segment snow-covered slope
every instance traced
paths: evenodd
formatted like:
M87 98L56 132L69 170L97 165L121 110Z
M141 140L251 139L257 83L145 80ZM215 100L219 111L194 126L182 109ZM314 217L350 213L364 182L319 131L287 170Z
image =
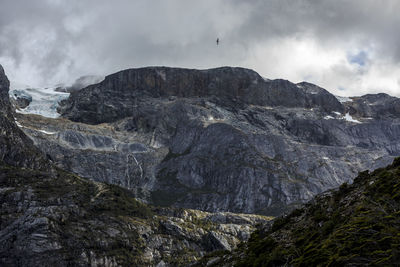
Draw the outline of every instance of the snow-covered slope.
M57 118L60 114L56 110L59 102L64 99L68 98L69 94L70 93L58 92L54 90L58 87L42 88L32 88L26 85L18 83L11 83L11 89L9 93L11 97L15 99L19 96L23 95L32 97L32 101L29 106L23 109L19 109L15 110L19 113L28 114L35 114L51 118Z
M348 97L339 96L335 95L335 96L338 100L339 102L343 103L347 102L351 102L353 101L352 98Z

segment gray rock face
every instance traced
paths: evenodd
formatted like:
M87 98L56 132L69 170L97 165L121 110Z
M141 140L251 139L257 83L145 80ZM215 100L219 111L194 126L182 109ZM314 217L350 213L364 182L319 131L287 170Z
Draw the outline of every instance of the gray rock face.
M331 94L318 86L307 83L294 84L284 80L265 80L251 70L227 67L208 70L193 70L158 67L127 70L110 75L102 82L73 93L60 107L63 116L73 121L51 120L22 116L18 120L25 126L24 131L32 137L37 145L60 166L88 178L120 185L130 189L142 200L161 206L174 206L212 211L229 211L275 215L308 200L318 193L351 181L359 171L388 165L400 152L400 124L395 106L397 98L376 96L377 100L368 100L375 115L386 107L391 116L370 118L366 105L360 108L358 101L341 103ZM40 133L40 129L55 133L51 134ZM368 96L360 98L375 99Z
M346 104L348 112L352 115L360 117L364 117L368 118L388 120L389 119L396 119L400 118L400 99L383 93L378 94L368 94L361 97L356 97L352 98L353 102L347 102Z
M9 87L9 82L1 65L0 66L0 124L1 128L0 137L0 160L10 165L15 166L35 168L41 169L47 167L42 154L33 144L32 140L27 137L16 125L14 122L11 105L8 93Z
M267 222L268 218L249 215L230 215L228 216L238 223L222 224L211 222L208 217L216 216L224 218L225 214L212 214L191 210L159 209L150 210L150 208L137 202L122 190L112 186L86 181L58 170L51 173L32 170L6 167L0 163L0 198L2 205L2 212L0 216L0 266L155 266L159 261L164 261L166 266L185 265L194 262L207 252L223 249L234 249L240 242L248 239L256 223Z
M0 64L0 110L2 114L3 115L9 117L11 116L11 105L10 105L8 92L10 83L6 75L5 74L3 67Z
M209 246L208 239L215 237L228 249L235 248L238 243L248 239L256 223L270 221L264 216L227 214L212 214L201 211L150 207L136 200L129 191L116 186L93 182L56 168L51 162L47 161L26 135L17 126L11 112L11 106L8 96L8 81L0 67L0 160L0 201L1 205L0 222L0 266L157 266L176 266L195 262L207 252L217 249ZM114 139L95 135L78 138L67 132L59 138L76 150L95 146L100 152L112 146ZM115 146L122 151L141 151L143 145L127 145L123 143L123 136L119 136L122 140ZM51 136L55 134L41 129L32 130L28 127L19 126L32 133ZM226 222L226 224L216 223L208 219L215 216ZM38 120L36 124L40 123L40 116L35 116ZM78 130L80 125L73 125Z
M337 99L322 89L316 95L308 93L300 87L288 81L282 80L266 81L254 71L246 69L225 67L208 70L198 70L161 67L148 67L150 68L130 69L107 76L105 80L100 83L72 93L69 99L65 101L59 110L64 117L77 121L94 124L105 122L111 122L126 117L134 115L141 99L148 98L163 98L168 97L191 98L195 97L206 98L211 98L220 105L226 107L236 107L246 104L294 107L319 107L331 111L340 111L344 109ZM326 104L320 101L323 94L332 96L326 98Z

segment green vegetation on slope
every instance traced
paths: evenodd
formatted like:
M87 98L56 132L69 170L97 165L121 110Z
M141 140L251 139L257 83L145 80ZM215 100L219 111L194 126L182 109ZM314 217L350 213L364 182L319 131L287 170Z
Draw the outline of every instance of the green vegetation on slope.
M284 217L279 217L269 229L259 230L254 233L248 243L245 243L230 255L220 256L215 265L256 266L346 266L372 265L387 266L400 264L400 158L396 158L392 165L385 168L378 169L371 173L367 171L360 173L352 185L344 184L336 191L331 191L316 197L312 202ZM210 260L211 256L204 260Z
M129 220L131 218L151 225L154 213L149 207L135 200L130 192L116 186L90 182L77 176L55 168L52 173L27 169L0 164L0 182L6 190L0 197L3 207L0 214L1 220L1 229L13 223L18 223L19 218L31 217L37 220L43 220L43 224L27 226L23 224L19 226L24 228L16 229L14 243L5 243L0 255L0 259L10 259L9 253L19 253L14 244L25 244L24 239L30 241L29 231L41 232L43 236L50 240L48 249L55 252L33 253L31 262L18 262L22 257L16 254L13 262L5 262L9 264L33 264L32 262L41 262L40 258L49 265L53 264L62 265L67 262L71 264L81 263L85 257L98 258L108 258L119 264L144 264L141 253L144 249L144 244L141 237ZM58 258L58 263L52 261Z

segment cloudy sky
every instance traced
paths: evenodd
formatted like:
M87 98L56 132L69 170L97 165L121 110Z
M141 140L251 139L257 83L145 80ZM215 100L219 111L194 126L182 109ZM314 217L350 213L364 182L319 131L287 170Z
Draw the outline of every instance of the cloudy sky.
M203 69L221 66L239 66L253 69L263 76L271 79L282 78L297 82L305 80L320 85L333 93L346 96L382 92L400 96L400 36L399 32L400 18L400 1L396 0L234 0L39 0L32 1L13 0L0 0L0 61L11 80L36 86L43 86L72 81L80 76L90 74L109 74L125 68L160 65ZM219 47L215 42L217 37L221 38Z

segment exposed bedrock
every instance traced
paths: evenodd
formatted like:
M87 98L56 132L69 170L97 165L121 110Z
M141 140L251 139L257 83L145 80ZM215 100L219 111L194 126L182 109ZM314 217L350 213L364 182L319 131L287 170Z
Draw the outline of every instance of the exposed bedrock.
M61 104L59 110L65 119L47 119L36 116L18 115L24 130L51 159L61 166L88 178L124 186L135 192L143 200L159 205L201 209L208 211L230 211L252 213L279 214L291 207L308 200L315 194L351 181L359 171L385 166L400 154L400 124L396 98L376 95L377 100L372 101L369 95L352 99L344 103L324 89L309 83L294 84L284 80L266 80L251 70L227 67L207 70L195 70L157 67L121 71L108 76L101 82L72 93L70 97ZM372 106L369 110L365 107L369 102Z

